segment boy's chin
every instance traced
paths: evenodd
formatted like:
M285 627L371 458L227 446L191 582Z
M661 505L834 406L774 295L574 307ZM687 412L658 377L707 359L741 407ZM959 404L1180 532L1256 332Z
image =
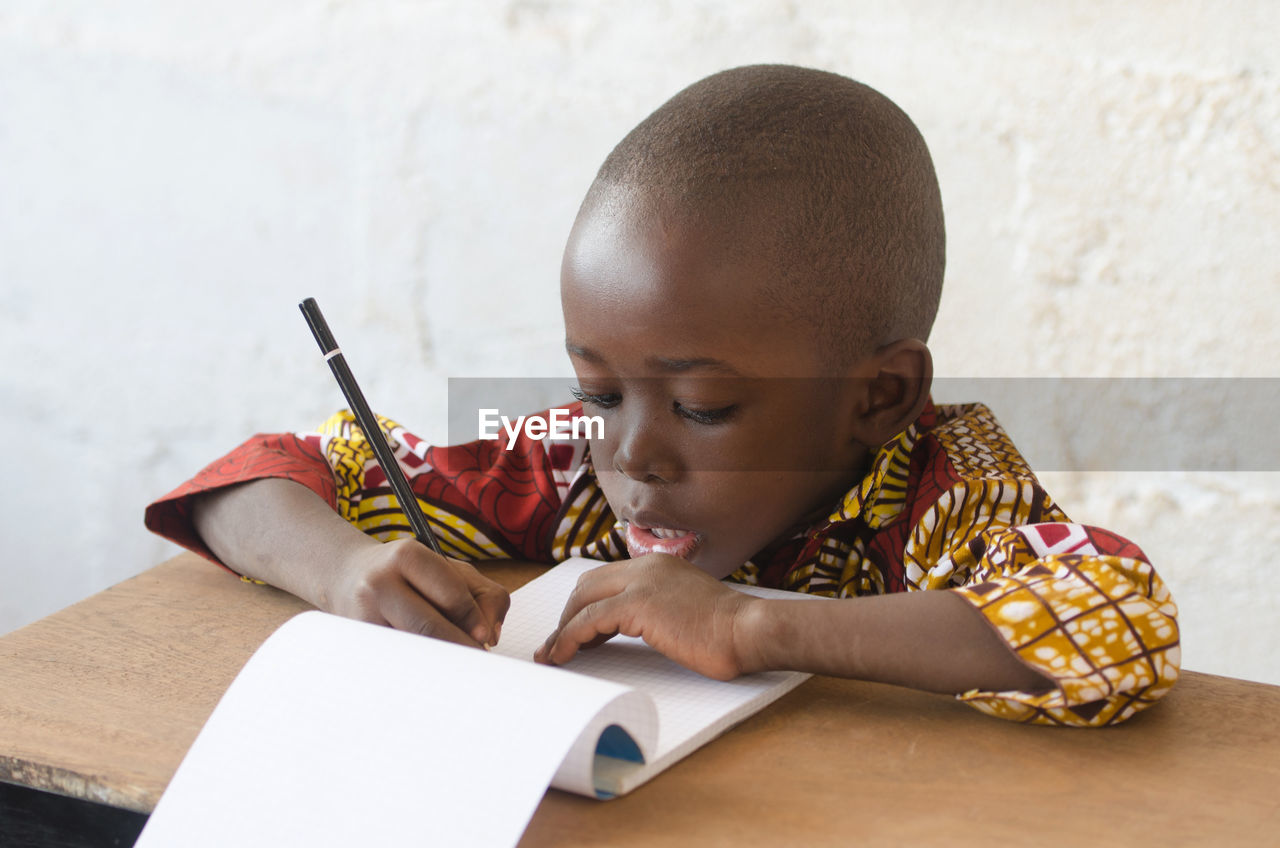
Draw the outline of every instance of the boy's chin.
M715 557L699 556L689 560L693 565L710 576L718 580L722 580L737 571L743 563L738 561L724 562Z

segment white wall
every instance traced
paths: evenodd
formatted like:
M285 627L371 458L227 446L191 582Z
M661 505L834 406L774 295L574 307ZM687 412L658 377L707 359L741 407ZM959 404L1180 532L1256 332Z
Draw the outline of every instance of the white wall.
M308 428L341 402L294 305L308 294L319 298L375 406L441 439L447 376L564 374L556 286L560 248L580 198L602 158L627 129L680 87L720 68L764 60L808 64L847 73L882 89L915 117L935 153L948 216L950 257L944 303L931 345L946 376L1280 377L1274 356L1280 307L1280 86L1274 42L1280 6L1269 1L1022 4L1018 2L804 3L716 0L693 3L504 2L228 2L0 0L0 434L7 480L0 513L0 631L21 625L152 565L174 551L142 530L141 508L252 431ZM1280 683L1280 582L1269 575L1280 543L1280 473L1048 473L1044 480L1074 518L1129 534L1152 555L1182 606L1187 667Z

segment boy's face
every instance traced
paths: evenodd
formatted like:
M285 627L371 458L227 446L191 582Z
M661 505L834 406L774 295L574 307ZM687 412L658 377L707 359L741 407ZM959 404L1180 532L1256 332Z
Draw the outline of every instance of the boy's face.
M620 521L632 558L654 551L680 555L717 578L727 575L802 520L825 514L862 473L867 449L848 434L857 381L826 378L810 322L780 323L763 307L760 293L774 271L734 229L684 226L670 231L643 217L627 201L596 203L581 214L570 236L562 270L562 303L566 325L566 344L577 375L586 413L604 418L604 437L590 441L593 461L604 495Z

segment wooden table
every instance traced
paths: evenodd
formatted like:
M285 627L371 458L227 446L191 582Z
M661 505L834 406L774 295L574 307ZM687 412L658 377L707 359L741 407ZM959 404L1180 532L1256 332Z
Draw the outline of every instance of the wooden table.
M1188 672L1163 703L1118 728L1090 731L1024 727L986 717L952 699L876 684L817 677L626 797L604 803L549 790L524 836L521 845L727 845L968 844L1280 845L1280 687ZM55 833L55 824L109 821L89 842L129 845L216 702L247 658L272 630L306 605L276 590L244 583L192 555L183 555L0 639L0 779L8 785L8 809L0 809L12 832L37 833L0 844L75 844L75 838ZM536 575L537 567L505 565L488 572L512 588Z

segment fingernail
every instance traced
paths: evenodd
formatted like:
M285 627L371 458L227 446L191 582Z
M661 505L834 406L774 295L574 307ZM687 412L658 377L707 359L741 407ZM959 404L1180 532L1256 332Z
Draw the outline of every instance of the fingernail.
M483 645L487 645L487 628L483 625L478 625L469 633L475 641Z

